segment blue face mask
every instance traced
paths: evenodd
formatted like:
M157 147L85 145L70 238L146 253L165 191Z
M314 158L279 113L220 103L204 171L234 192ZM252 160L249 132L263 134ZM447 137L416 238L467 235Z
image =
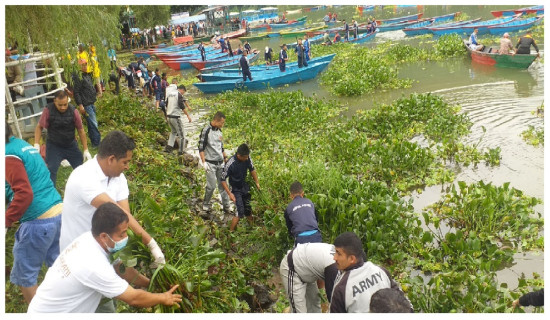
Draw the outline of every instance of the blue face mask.
M107 234L107 235L111 241L113 241L115 244L116 245L112 248L107 245L106 245L108 250L110 253L114 253L123 249L126 245L128 241L128 237L126 237L118 241L119 242L115 241Z

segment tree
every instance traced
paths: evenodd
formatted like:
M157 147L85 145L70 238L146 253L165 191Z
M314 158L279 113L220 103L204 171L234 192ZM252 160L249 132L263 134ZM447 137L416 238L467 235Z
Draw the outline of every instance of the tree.
M161 6L132 6L130 7L133 11L136 18L136 27L143 29L149 29L154 27L157 25L167 25L171 18L170 7L169 5L165 5Z
M109 61L107 57L107 48L101 44L105 42L111 45L119 43L120 29L119 16L120 6L79 6L73 5L69 6L57 5L53 6L35 5L5 6L6 45L12 46L16 42L20 51L38 51L58 54L61 66L65 68L66 72L75 68L67 58L69 54L74 59L78 50L76 45L80 42L86 44L93 42L96 48L98 59L103 78L108 74L109 66ZM65 78L70 78L66 73Z

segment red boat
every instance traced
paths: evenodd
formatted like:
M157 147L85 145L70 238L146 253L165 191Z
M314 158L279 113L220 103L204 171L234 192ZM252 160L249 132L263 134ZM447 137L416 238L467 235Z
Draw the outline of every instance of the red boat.
M178 37L173 39L173 43L176 44L180 44L189 42L193 42L193 36L181 36L183 37Z
M525 15L534 14L539 15L544 14L544 8L543 4L538 6L529 7L517 9L504 10L496 11L491 11L491 14L496 17L507 16L512 16L516 14L520 14Z

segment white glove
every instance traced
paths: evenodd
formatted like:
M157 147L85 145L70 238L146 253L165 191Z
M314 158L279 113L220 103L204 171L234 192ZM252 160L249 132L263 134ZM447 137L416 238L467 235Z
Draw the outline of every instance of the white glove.
M151 240L147 245L150 250L152 255L154 258L154 262L152 262L150 266L153 268L157 268L160 264L165 264L165 258L163 253L158 245L154 239L151 239Z
M88 160L91 160L92 158L92 157L89 151L88 150L87 148L85 151L84 149L83 156L83 160L84 162Z
M209 167L207 162L203 162L202 164L202 168L203 167L205 171L208 171Z
M40 145L37 143L35 143L34 146L34 148L38 150L39 152L40 150Z
M67 161L69 160L64 159L63 161L62 159L61 166L66 167L68 167L72 165Z

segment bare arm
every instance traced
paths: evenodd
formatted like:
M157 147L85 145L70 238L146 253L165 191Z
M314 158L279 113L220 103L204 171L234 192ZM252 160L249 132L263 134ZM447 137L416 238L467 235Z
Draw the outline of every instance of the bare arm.
M200 158L203 164L204 162L205 164L205 158L204 151L200 151L199 154Z
M229 189L226 181L224 179L221 183L222 186L228 195L231 201L234 201L232 202L236 203L236 199L234 195L233 195Z
M105 193L102 193L94 198L90 204L96 208L105 203L109 202L117 204L128 216L129 220L129 226L132 231L138 235L142 237L142 242L147 245L153 239L141 226L133 216L130 212L128 200L123 200L116 202L112 199Z
M183 110L183 111L186 115L190 123L191 121L192 123L192 120L189 114L186 109L188 109L186 108L184 109ZM187 106L189 105L185 102L185 103Z
M86 134L83 128L79 129L77 129L78 134L80 138L82 144L83 150L88 150ZM35 134L36 136L36 133Z
M137 307L145 308L160 304L171 306L178 303L182 301L181 295L177 294L173 294L173 292L178 286L178 284L166 292L162 293L152 293L139 289L135 289L130 286L120 295L116 297L116 298L129 304L130 305Z
M260 190L260 186L257 175L256 170L253 170L251 173L251 175L256 184L258 190Z
M35 129L34 138L34 144L40 144L40 141L43 127L39 124L38 123Z

